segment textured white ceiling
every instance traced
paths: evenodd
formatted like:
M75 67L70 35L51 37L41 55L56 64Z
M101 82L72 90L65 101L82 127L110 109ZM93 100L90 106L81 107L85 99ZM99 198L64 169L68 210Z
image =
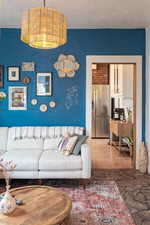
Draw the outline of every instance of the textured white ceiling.
M48 7L55 8L66 15L67 19L69 28L142 28L146 27L150 25L150 0L47 0L46 3ZM20 27L22 13L29 8L34 7L38 7L43 4L43 0L0 0L0 27Z

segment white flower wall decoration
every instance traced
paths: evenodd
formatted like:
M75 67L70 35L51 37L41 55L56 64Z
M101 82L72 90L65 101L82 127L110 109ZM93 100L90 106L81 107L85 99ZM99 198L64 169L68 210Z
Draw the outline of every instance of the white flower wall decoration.
M77 62L76 61L75 57L72 55L65 55L61 54L60 56L59 54L58 60L54 65L55 69L57 70L59 78L60 77L70 77L70 78L75 76L75 71L79 69L79 63Z

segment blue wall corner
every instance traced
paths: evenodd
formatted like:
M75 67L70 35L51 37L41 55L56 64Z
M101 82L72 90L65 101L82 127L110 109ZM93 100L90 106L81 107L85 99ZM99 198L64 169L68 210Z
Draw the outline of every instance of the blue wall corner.
M21 77L26 75L31 76L31 84L27 85L28 88L28 111L8 111L8 97L5 102L0 102L0 126L39 125L79 125L84 126L85 124L86 55L143 55L143 140L145 136L145 29L68 29L68 41L65 45L52 50L39 50L39 49L30 48L27 45L20 41L20 29L0 29L0 64L3 64L5 66L5 71L4 71L5 86L3 90L8 94L8 86L22 86L23 84L20 82L7 82L7 67L11 65L21 66L22 62L34 61L36 65L36 72L21 72ZM76 57L76 60L79 62L80 66L74 78L58 78L57 72L52 65L56 62L59 54L73 54ZM51 97L36 97L36 72L52 72L52 89L53 89L53 93ZM49 108L48 111L43 113L39 111L40 104L47 104L53 100L56 101L57 107L55 108ZM38 99L38 105L34 106L31 105L31 100L33 97ZM74 97L70 99L68 92L74 90ZM68 103L70 107L68 107Z

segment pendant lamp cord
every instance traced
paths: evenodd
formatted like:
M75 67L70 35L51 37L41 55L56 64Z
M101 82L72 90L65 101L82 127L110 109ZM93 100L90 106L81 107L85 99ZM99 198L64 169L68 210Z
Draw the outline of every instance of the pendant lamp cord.
M44 8L46 5L46 0L43 0Z

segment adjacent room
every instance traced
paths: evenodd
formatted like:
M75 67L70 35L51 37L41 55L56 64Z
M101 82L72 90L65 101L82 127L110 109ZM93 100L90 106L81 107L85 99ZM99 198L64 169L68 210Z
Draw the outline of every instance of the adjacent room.
M150 0L128 0L124 1L116 0L81 0L72 1L66 0L0 0L0 225L150 225L150 85Z
M135 138L133 133L136 133L136 128L134 122L135 122L134 117L135 112L134 111L136 103L136 99L134 95L135 80L136 74L134 74L135 71L134 64L111 64L93 63L92 66L92 139L88 141L90 143L93 155L93 168L111 168L115 169L128 168L134 168L133 150L135 152L134 143Z

